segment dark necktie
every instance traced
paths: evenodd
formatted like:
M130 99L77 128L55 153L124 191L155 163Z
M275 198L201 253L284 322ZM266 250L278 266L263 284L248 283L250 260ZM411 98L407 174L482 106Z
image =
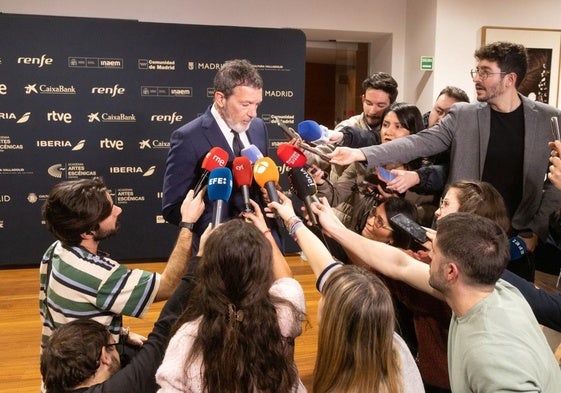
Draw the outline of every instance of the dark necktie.
M234 134L233 144L233 148L234 156L237 157L241 155L241 151L244 147L244 146L241 140L238 132L232 130L231 132Z

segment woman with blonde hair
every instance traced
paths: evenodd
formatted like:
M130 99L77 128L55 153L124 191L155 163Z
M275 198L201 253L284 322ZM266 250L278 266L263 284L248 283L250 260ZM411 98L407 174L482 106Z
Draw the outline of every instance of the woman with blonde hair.
M402 338L395 331L395 316L391 297L388 290L379 278L362 268L335 262L325 245L309 230L295 214L290 199L279 193L282 204L271 202L266 210L275 210L284 221L287 228L299 244L317 278L317 289L323 294L318 306L319 339L313 386L315 393L340 392L418 393L424 391L420 375L414 359Z

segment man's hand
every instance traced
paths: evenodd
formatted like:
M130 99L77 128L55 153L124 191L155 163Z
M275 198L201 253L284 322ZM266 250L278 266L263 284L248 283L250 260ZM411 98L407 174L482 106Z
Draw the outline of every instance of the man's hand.
M347 165L359 161L365 161L366 157L361 150L345 147L337 147L332 153L326 154L330 159L330 163L340 165Z
M342 132L338 131L334 131L330 130L329 133L329 143L331 144L335 144L340 143L343 139L344 135Z
M396 175L396 178L387 183L387 188L390 190L395 191L401 194L405 192L412 187L420 183L420 179L418 174L414 171L396 170L391 170L391 174Z
M320 197L321 204L316 202L312 203L312 208L313 212L317 215L319 221L323 232L332 237L338 231L347 229L335 214L333 210L329 205L326 197Z
M204 194L206 191L206 186L194 197L194 190L189 190L181 206L181 221L193 223L198 221L204 210L205 206L203 199Z
M549 143L550 148L552 149L551 156L549 160L551 164L549 167L548 178L556 188L561 190L561 141L555 141Z

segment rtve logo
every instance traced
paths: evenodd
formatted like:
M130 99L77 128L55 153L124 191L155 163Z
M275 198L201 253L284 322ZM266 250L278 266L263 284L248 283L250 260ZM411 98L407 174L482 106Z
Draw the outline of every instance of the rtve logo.
M153 115L151 117L151 121L154 122L166 122L171 125L177 122L181 122L184 116L180 115L179 115L175 112L174 112L170 115L166 114L162 115L157 115L159 114Z
M18 64L33 65L37 65L39 69L40 68L41 68L45 65L52 65L53 63L53 58L47 57L47 55L46 54L42 54L40 58L34 57L18 57L17 62Z
M124 149L124 142L121 140L111 140L107 138L100 140L100 148L105 149L115 149L121 151Z
M57 113L57 112L53 110L53 111L47 113L47 121L57 122L61 122L61 121L67 124L73 123L72 122L72 117L71 113L67 113L61 112L63 113Z
M120 88L118 84L116 84L112 87L93 87L91 91L92 94L107 95L109 95L113 98L118 95L124 95L126 90L125 88L121 87Z

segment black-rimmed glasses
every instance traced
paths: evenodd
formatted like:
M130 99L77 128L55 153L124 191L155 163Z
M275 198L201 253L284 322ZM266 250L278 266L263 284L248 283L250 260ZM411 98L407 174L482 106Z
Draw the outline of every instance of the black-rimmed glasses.
M477 69L471 69L470 74L473 80L477 75L482 80L486 80L490 75L501 74L507 74L507 72L491 72L487 70Z

